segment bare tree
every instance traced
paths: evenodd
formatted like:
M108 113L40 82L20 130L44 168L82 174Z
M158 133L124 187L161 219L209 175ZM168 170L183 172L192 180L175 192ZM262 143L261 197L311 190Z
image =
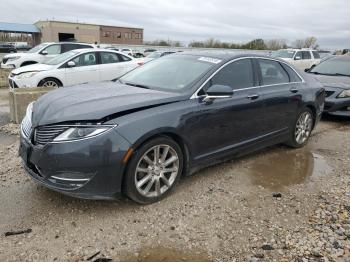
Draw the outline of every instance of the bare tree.
M317 45L317 38L312 36L311 37L307 37L304 41L304 47L307 48L315 48Z
M265 42L266 48L270 50L277 50L282 49L287 47L287 41L284 39L271 39L266 41Z

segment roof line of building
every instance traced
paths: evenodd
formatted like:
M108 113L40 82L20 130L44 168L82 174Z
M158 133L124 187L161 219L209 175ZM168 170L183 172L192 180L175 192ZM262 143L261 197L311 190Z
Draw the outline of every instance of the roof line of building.
M55 22L59 23L74 24L88 25L95 26L112 27L116 28L120 28L133 29L144 30L143 28L135 27L118 26L109 25L93 24L91 23L77 22L62 21L56 20L39 20L34 23L35 24L41 22Z

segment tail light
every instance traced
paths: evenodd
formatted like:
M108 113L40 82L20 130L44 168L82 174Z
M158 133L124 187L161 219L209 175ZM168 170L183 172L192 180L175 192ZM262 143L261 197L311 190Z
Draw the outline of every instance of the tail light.
M138 65L141 66L145 63L143 62L137 62Z

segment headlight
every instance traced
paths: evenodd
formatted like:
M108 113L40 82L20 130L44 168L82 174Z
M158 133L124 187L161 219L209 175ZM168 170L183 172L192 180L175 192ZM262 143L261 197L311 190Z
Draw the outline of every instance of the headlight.
M68 141L77 140L81 139L94 137L102 134L114 127L112 126L79 126L75 127L71 127L56 137L53 141L56 142Z
M15 78L20 79L29 78L34 76L39 72L26 72L28 73L24 73L17 75L17 77Z
M15 57L10 57L9 56L8 61L12 61L17 60L22 57L18 56L13 56Z
M338 96L338 98L343 98L350 97L350 90L345 90L341 92Z

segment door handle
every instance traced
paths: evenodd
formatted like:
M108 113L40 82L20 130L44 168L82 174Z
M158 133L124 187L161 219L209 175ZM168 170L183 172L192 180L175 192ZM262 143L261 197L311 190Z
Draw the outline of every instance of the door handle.
M251 100L255 100L259 98L259 95L257 94L251 94L253 95L248 95L247 98Z
M292 88L291 87L290 92L295 93L299 92L298 91L298 89L296 88Z

